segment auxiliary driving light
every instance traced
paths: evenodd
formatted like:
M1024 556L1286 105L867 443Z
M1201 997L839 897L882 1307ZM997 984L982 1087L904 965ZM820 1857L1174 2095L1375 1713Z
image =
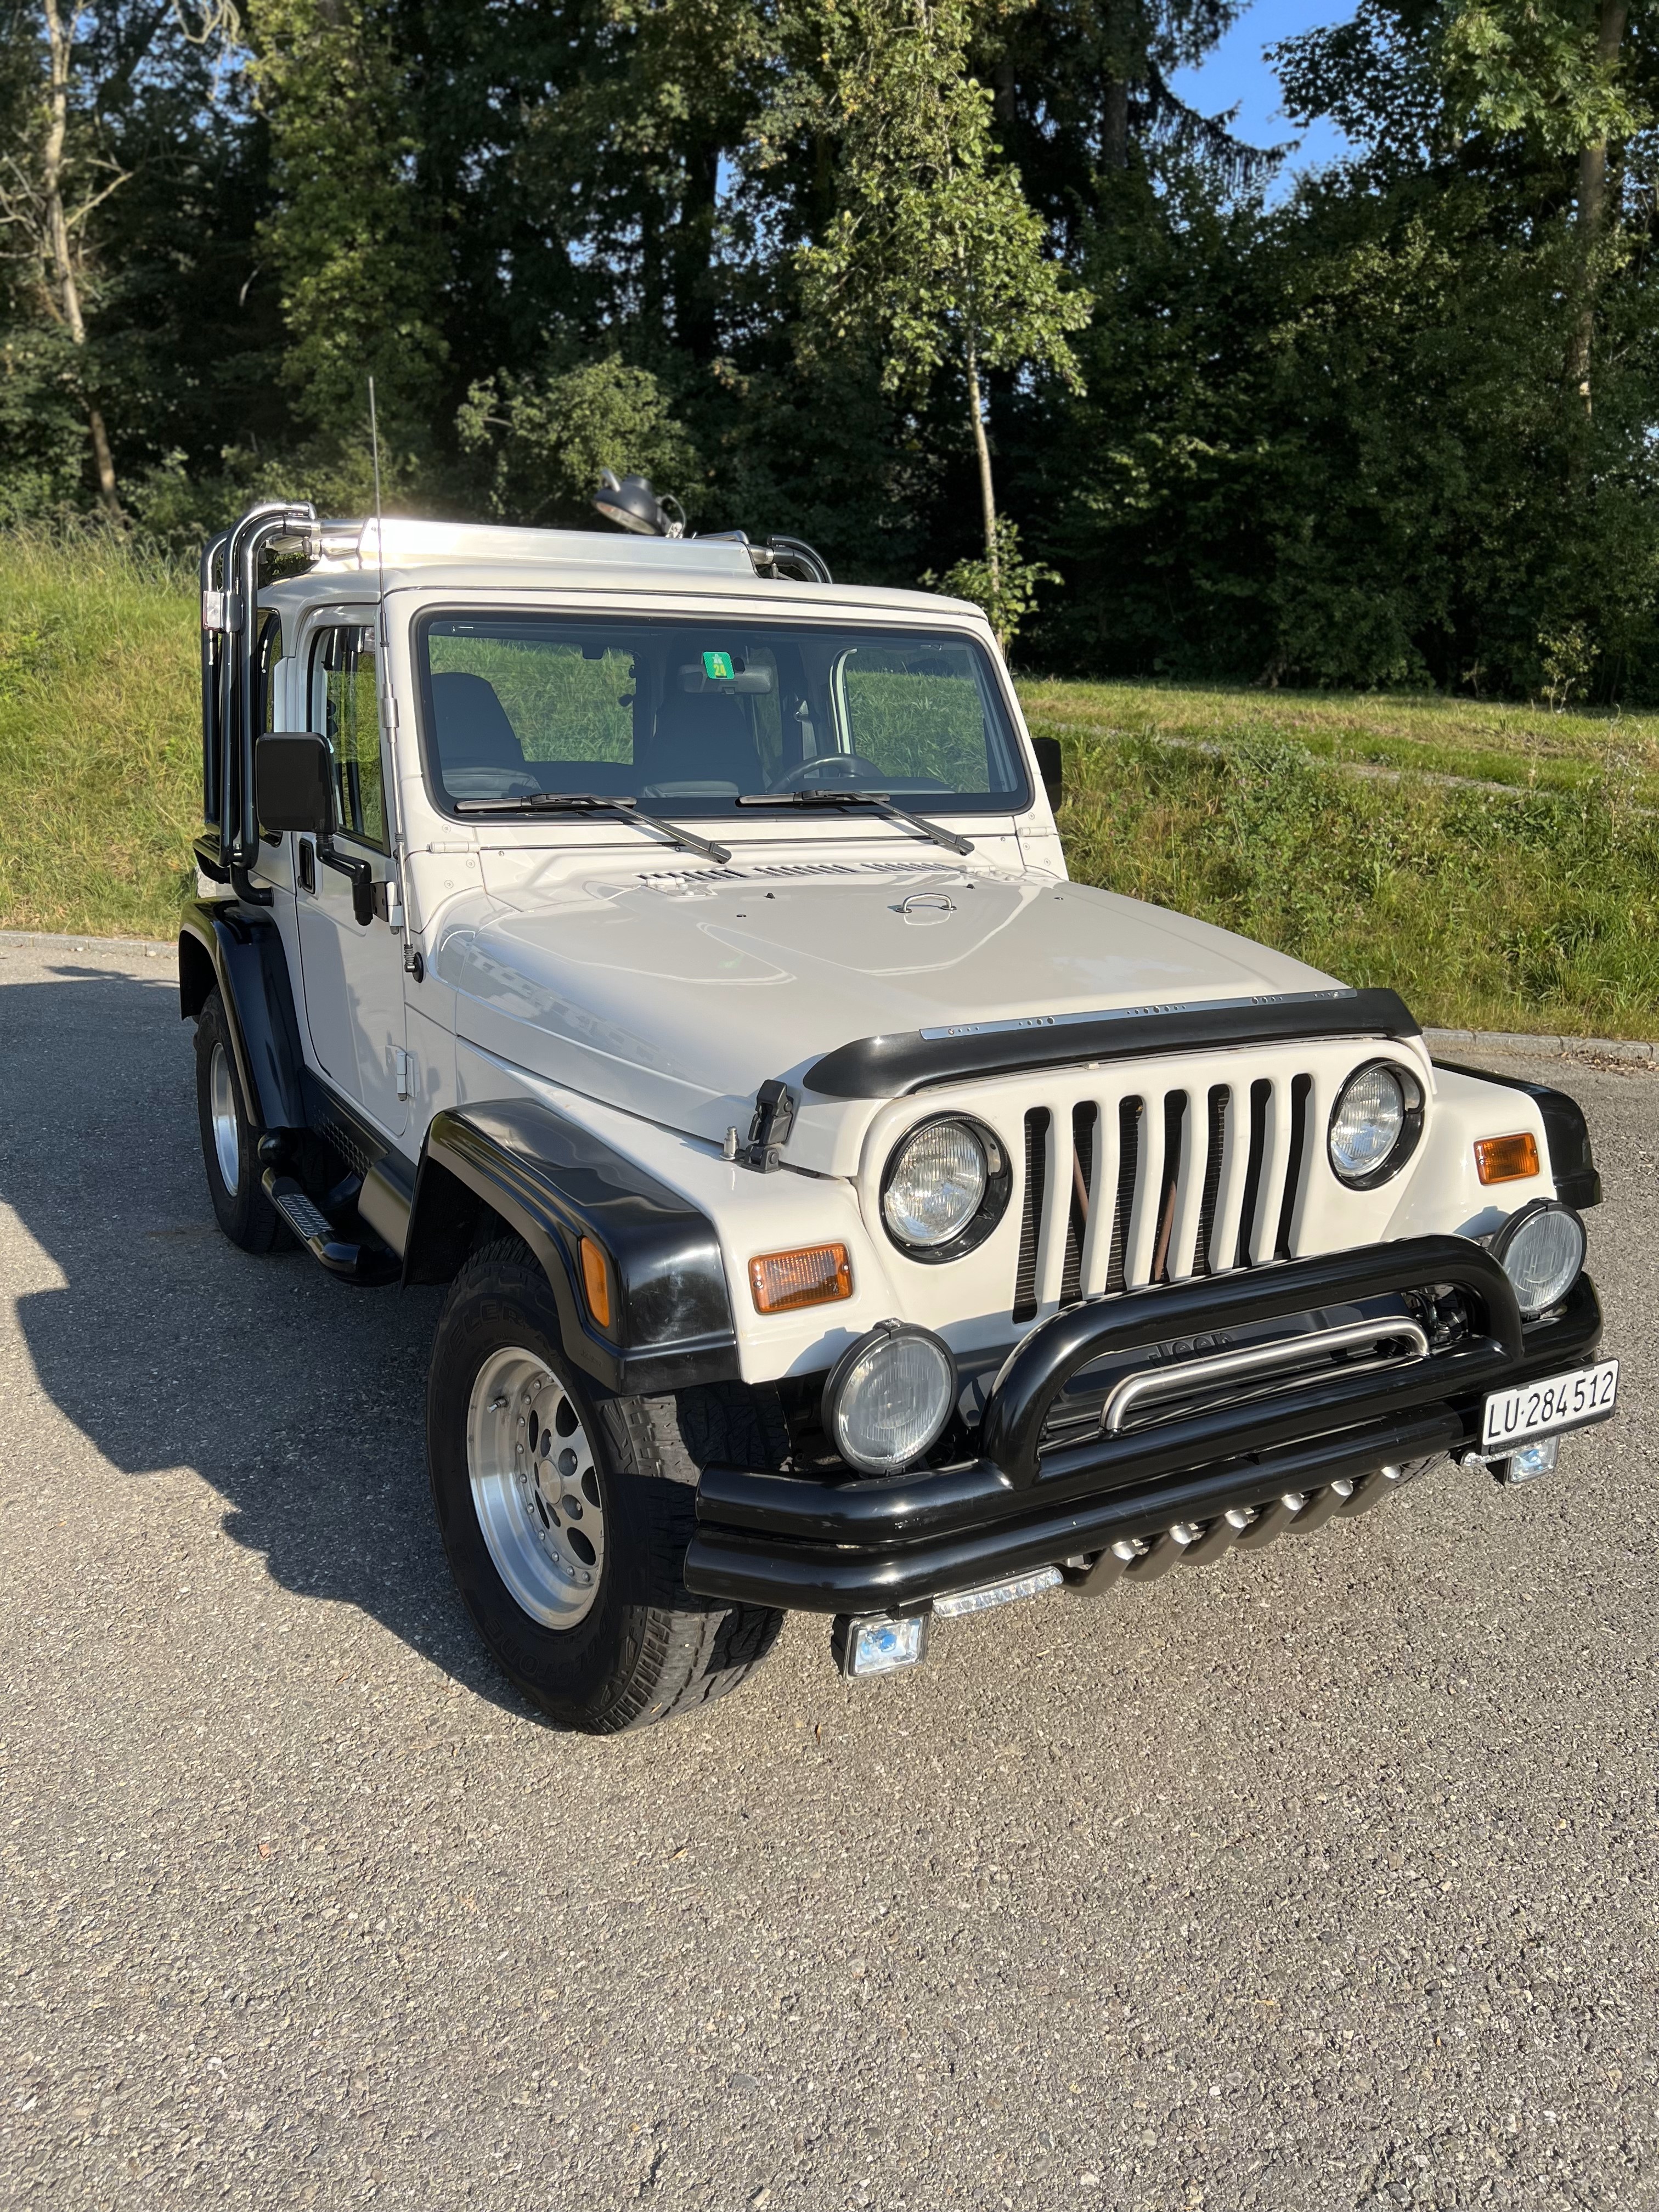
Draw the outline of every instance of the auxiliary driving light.
M958 1389L955 1364L948 1346L928 1330L888 1320L856 1341L841 1358L824 1388L822 1425L842 1458L851 1466L874 1475L895 1473L914 1462L937 1440L954 1407Z
M1547 1311L1565 1297L1583 1267L1587 1237L1583 1222L1573 1210L1556 1200L1539 1200L1516 1212L1492 1237L1489 1249L1502 1265L1515 1290L1522 1316L1529 1321Z
M891 1673L920 1663L927 1655L927 1620L925 1613L901 1618L836 1616L832 1626L831 1654L840 1671L848 1679L866 1678Z

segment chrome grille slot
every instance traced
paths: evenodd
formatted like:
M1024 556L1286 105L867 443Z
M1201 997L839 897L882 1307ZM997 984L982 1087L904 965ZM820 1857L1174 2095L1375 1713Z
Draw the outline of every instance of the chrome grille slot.
M1292 1064L1238 1086L1216 1082L1130 1092L1109 1087L1079 1099L1077 1082L1051 1105L1031 1108L1024 1115L1025 1176L1012 1316L1018 1323L1085 1298L1295 1257L1296 1224L1314 1079Z

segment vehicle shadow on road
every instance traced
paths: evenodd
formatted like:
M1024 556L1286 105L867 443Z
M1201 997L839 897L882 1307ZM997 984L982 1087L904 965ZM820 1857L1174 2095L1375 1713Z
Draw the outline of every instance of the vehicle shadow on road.
M225 1500L224 1533L262 1556L276 1583L307 1599L356 1606L466 1687L519 1713L526 1709L479 1644L449 1578L428 1492L422 1427L427 1359L441 1291L354 1289L333 1280L301 1251L258 1257L238 1251L216 1229L199 1156L191 1028L179 1022L177 994L165 965L155 983L91 969L54 968L49 981L0 987L0 1192L38 1250L11 1236L18 1325L41 1388L103 1459L127 1477L192 1469Z

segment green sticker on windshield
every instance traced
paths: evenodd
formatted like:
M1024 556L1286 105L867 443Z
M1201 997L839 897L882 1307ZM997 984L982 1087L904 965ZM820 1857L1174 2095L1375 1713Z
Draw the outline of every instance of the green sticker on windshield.
M706 677L710 679L731 679L734 678L735 671L732 656L728 653L715 651L705 651L702 656Z

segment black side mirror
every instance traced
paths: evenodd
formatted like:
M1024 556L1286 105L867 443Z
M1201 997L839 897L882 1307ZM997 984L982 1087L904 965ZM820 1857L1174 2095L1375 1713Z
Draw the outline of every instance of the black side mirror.
M1036 737L1031 741L1042 783L1051 807L1058 812L1063 799L1062 769L1062 750L1060 740L1051 737Z
M336 825L331 753L326 738L313 732L270 732L259 736L255 745L254 778L257 810L262 827L272 833L306 831L324 841L331 836Z

